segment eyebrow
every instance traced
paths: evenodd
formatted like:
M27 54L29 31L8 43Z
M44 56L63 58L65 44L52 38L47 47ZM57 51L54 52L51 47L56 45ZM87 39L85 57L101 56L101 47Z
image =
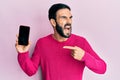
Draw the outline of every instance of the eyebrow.
M68 18L65 16L60 16L60 18ZM72 14L69 18L73 18Z

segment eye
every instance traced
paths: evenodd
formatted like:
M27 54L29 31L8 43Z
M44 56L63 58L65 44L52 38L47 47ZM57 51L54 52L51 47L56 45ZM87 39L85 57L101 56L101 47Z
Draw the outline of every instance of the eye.
M70 19L74 18L72 17L74 16L70 16Z

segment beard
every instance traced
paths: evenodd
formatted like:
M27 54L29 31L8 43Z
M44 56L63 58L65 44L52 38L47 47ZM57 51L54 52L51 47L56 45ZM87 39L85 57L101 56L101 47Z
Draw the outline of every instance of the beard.
M69 38L71 34L72 30L71 24L68 23L64 25L64 28L62 28L56 21L56 30L59 34L61 36L65 38ZM70 30L70 32L65 34L64 31L64 29L66 29ZM69 28L65 27L67 26L71 26Z

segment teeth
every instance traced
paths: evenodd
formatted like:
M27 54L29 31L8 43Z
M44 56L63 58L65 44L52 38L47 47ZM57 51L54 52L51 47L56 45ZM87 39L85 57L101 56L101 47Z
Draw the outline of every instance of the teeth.
M64 28L69 30L70 28L70 26L64 26L66 27Z
M70 28L70 26L66 26L66 28Z

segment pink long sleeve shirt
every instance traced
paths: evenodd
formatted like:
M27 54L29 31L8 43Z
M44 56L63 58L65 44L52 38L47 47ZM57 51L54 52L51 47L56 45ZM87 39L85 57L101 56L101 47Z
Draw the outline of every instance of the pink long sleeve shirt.
M82 80L82 77L85 66L86 66L91 70L97 73L101 74L105 73L106 69L106 64L93 50L89 44L86 40L85 38L72 34L68 40L64 42L59 42L52 37L52 34L38 40L36 46L34 50L34 52L31 58L29 56L29 52L26 52L22 54L18 54L18 61L20 65L24 72L30 76L31 76L37 72L39 65L41 66L42 74L42 76L43 80ZM71 51L67 49L64 49L63 46L77 46L85 50L85 54L82 59L81 61L75 60L71 55Z

